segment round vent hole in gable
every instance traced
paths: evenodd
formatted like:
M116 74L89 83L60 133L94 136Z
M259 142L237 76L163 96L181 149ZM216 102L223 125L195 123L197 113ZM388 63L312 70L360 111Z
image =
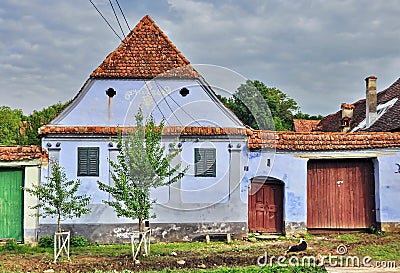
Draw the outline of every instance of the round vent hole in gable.
M185 87L184 87L179 91L181 92L179 92L182 97L184 97L188 95L189 94L189 90Z

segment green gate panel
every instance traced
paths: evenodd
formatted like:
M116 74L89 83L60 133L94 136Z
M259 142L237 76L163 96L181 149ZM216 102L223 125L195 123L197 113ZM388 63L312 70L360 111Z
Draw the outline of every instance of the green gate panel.
M22 223L23 221L23 191L21 188L23 185L23 171L20 169L0 169L0 238L13 238L18 241L22 241L23 237L22 233L23 227Z

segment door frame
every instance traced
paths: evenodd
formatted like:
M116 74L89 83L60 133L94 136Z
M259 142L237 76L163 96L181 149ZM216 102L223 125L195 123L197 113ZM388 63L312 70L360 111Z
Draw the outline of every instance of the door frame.
M250 225L251 215L251 210L250 195L252 195L256 194L257 190L259 190L261 187L271 185L278 186L279 190L280 200L280 212L281 220L279 224L278 222L280 229L276 232L270 232L269 233L274 233L283 234L285 233L285 228L284 221L285 211L284 206L285 192L284 182L280 180L273 177L265 176L256 176L250 179L251 187L248 192L248 228L251 233L252 231L256 232L258 231L268 233L267 231L266 231L251 229ZM259 185L254 193L254 194L251 194L253 188L254 191L254 186L252 185Z

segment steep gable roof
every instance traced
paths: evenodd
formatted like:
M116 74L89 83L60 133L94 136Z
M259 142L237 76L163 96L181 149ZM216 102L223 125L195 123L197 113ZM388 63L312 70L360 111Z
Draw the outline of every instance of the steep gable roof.
M392 100L397 98L398 100L381 115L370 127L363 129L356 129L356 131L366 131L370 132L387 131L400 131L400 78L386 89L377 93L377 102L378 106L386 103ZM323 131L328 132L337 132L341 131L340 123L341 117L341 111L336 112L336 113L326 116L319 124ZM353 118L351 121L351 126L350 130L354 130L366 117L366 99L362 99L354 103Z
M116 49L106 57L102 64L91 73L91 78L126 78L130 79L137 78L145 78L150 79L158 76L170 70L175 69L172 73L164 74L165 77L175 77L194 78L198 77L197 72L190 67L187 67L190 63L168 38L160 28L156 24L150 16L146 15L141 20Z

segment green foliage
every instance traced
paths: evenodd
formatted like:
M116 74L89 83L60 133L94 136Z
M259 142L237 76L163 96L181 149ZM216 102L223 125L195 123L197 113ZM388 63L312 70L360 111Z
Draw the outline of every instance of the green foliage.
M72 237L70 243L71 246L74 247L87 247L89 244L88 240L83 236L75 236L77 237Z
M280 131L292 129L293 118L302 119L322 119L322 116L311 116L300 112L297 102L278 89L273 87L268 87L262 82L256 80L254 81L248 81L240 86L233 96L233 98L226 98L220 97L221 101L229 108L247 125L255 129L274 130Z
M40 145L40 139L38 133L38 129L42 126L47 124L57 116L70 102L64 103L59 102L59 103L50 106L39 111L35 110L32 114L24 118L25 119L24 126L21 130L25 133L22 136L19 144L24 145Z
M38 244L39 247L46 248L52 248L54 245L54 237L52 236L43 236L41 237L40 238Z
M378 235L382 235L384 234L384 230L383 232L380 227L376 225L371 225L370 228L370 233Z
M316 115L311 115L300 112L299 112L294 115L294 119L298 119L315 120L320 120L324 118L322 115L314 116Z
M75 217L80 217L81 215L89 213L91 211L87 207L90 201L90 197L85 195L78 195L76 194L81 183L80 180L68 180L65 171L57 162L53 162L51 177L46 177L46 180L38 186L34 184L33 188L24 188L28 193L38 198L38 202L39 203L29 208L37 210L36 215L44 217L58 216L58 231L61 232L61 228L60 224L61 220L69 219Z
M9 239L8 241L7 239L6 245L4 247L5 249L10 251L15 250L17 250L19 246L18 245L15 240L11 239Z
M20 133L20 125L22 118L23 120L23 115L22 110L13 110L7 106L1 106L0 109L0 145L14 145L19 144L21 136Z
M251 81L247 81L246 84L242 84L234 94L233 98L221 98L222 102L229 108L246 124L251 127L255 129L267 129L274 130L274 122L270 112L268 109L268 105L263 101L264 94L261 92L264 90L259 90L255 84Z
M98 181L99 188L104 191L111 194L115 201L102 201L115 208L118 217L126 217L139 220L139 228L141 231L141 221L150 218L150 212L153 202L150 197L150 189L155 188L173 183L182 178L187 169L180 173L181 163L174 166L170 166L171 162L181 151L180 149L175 150L171 150L166 154L165 147L161 142L164 121L157 127L153 118L148 119L143 126L144 119L142 111L140 109L136 116L136 129L130 134L124 137L120 131L117 141L121 151L117 157L117 162L109 161L113 171L111 175L115 185L111 186Z
M34 111L30 116L24 116L22 110L18 109L12 109L7 106L0 106L0 145L40 145L40 139L38 133L38 129L42 126L49 123L53 119L70 103L64 103L58 103L50 106L39 111Z

